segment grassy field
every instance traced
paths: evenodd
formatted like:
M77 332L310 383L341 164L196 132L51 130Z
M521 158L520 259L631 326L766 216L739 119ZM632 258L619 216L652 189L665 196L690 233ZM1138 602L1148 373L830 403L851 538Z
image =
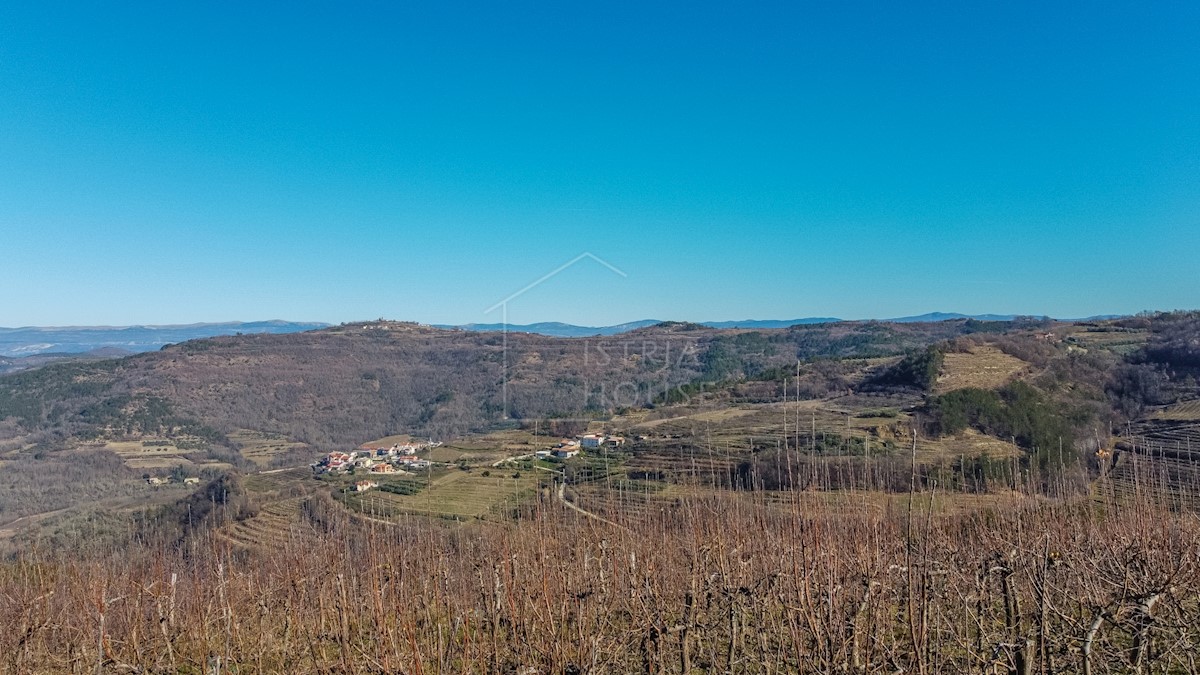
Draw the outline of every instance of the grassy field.
M111 451L120 456L127 466L133 469L141 470L158 469L168 469L178 466L189 466L194 465L192 461L183 456L190 451L179 449L173 442L166 439L148 438L147 439L126 441L109 441L102 448Z
M609 451L606 457L593 451L549 468L555 472L568 471L573 478L568 495L581 506L611 518L657 513L680 500L712 495L715 487L728 486L733 470L757 451L779 447L786 440L788 447L804 452L815 442L836 456L838 444L850 439L861 443L847 453L903 460L911 450L913 418L896 406L908 400L860 395L823 400L737 405L701 404L642 411L604 423L590 423L588 430L620 433L631 439L627 446ZM338 493L343 506L366 517L397 522L415 516L454 520L493 519L536 497L538 486L551 475L524 462L499 468L493 463L549 448L558 438L533 434L530 430L508 429L456 439L419 455L444 465L405 478L361 472L315 480L308 469L276 470L247 475L244 482L261 511L254 518L225 529L226 540L245 547L286 540L299 519L299 500L318 491ZM1022 452L1011 443L969 430L941 439L917 438L917 461L923 464L950 464L963 457L1017 458ZM234 439L261 460L296 449L299 445L262 434L238 433ZM348 492L354 482L365 478L385 484L395 482L416 488L394 491L375 489L362 493ZM172 448L149 449L130 442L122 451L170 456ZM393 435L364 444L373 447L410 442L409 436ZM973 355L975 372L982 372L981 363L1005 361L987 353Z
M515 505L521 498L529 496L537 486L539 477L533 472L522 472L519 478L513 478L515 471L487 470L490 475L484 476L483 471L475 470L470 472L454 469L435 477L426 487L415 494L403 495L377 490L346 496L347 505L360 512L385 518L403 515L421 515L460 520L481 518L507 504Z
M79 450L98 449L110 451L119 456L130 469L157 474L161 474L176 467L183 467L192 475L204 470L226 470L232 468L232 464L208 458L204 450L199 449L201 443L195 439L170 439L155 437L145 437L132 440L111 440L99 445L87 444L80 446Z
M986 345L979 345L964 353L955 352L945 353L942 369L938 376L934 393L939 394L968 387L986 389L993 389L1002 386L1029 369L1029 364L1022 360L1007 354L994 347Z
M917 439L918 460L951 459L958 457L973 457L985 455L993 459L1012 459L1024 455L1023 451L1011 442L981 433L972 429L968 429L958 434L937 439Z

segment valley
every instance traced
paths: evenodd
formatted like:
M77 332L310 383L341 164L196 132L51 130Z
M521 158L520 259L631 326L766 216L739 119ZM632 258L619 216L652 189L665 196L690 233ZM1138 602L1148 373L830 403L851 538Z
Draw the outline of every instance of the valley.
M48 599L48 587L62 582L111 597L101 651L82 649L74 664L99 662L105 670L196 672L216 654L246 670L455 671L493 662L504 673L533 662L553 672L825 671L836 662L932 671L1010 668L1039 659L1050 672L1083 668L1116 673L1135 656L1186 672L1200 606L1185 588L1200 581L1195 514L1200 507L1200 399L1188 345L1200 318L1168 314L1103 323L831 325L772 330L715 329L670 323L588 343L539 336L509 336L509 351L489 335L386 322L292 335L216 338L117 361L50 365L0 379L0 541L4 618L26 638L0 637L11 671L57 669L49 647L59 630L90 631L96 617L77 590ZM1162 597L1147 643L1139 601Z

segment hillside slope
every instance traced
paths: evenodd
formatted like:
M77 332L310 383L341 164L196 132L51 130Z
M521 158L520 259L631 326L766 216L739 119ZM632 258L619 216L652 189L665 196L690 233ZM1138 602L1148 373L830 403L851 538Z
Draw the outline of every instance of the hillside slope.
M690 383L753 377L792 369L798 359L896 354L962 333L963 323L916 324L844 323L766 331L718 330L691 324L667 323L611 337L564 339L528 334L475 333L394 322L375 322L286 335L243 335L196 340L119 360L58 365L0 378L0 418L16 418L24 431L39 434L42 441L108 433L191 433L219 443L222 435L241 428L276 433L320 447L359 442L399 431L446 436L486 428L513 418L588 417L652 403L666 393Z

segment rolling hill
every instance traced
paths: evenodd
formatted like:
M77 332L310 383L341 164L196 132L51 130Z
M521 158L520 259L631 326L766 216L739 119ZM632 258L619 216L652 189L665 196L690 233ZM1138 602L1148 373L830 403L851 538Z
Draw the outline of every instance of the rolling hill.
M771 378L792 368L797 360L892 355L964 333L965 323L895 324L842 322L757 331L709 328L694 324L663 323L617 335L585 339L447 330L401 322L372 322L287 334L250 334L193 340L121 359L53 365L0 378L0 418L17 419L22 429L48 439L121 432L204 430L214 442L238 428L277 434L321 448L360 442L399 431L441 435L465 433L523 418L590 418L671 398L687 386L743 378Z

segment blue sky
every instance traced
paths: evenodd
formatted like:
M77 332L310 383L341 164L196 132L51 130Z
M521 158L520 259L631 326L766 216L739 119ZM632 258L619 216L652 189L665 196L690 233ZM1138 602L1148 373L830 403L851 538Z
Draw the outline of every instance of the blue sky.
M446 324L497 320L483 310L581 253L590 252L626 272L626 277L587 259L509 304L509 320L608 324L644 318L700 320L818 316L865 318L943 311L1084 315L1200 306L1200 7L1195 3L821 3L306 3L45 3L4 3L0 13L0 325L127 324L282 318L333 322L384 317Z

